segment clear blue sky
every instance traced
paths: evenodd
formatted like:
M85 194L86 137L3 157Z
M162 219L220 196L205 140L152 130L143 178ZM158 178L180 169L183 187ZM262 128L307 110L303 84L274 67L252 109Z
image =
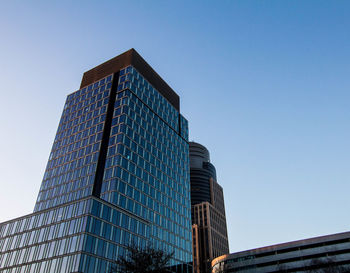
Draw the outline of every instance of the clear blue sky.
M349 230L350 193L350 76L350 1L344 1L138 1L8 1L0 2L0 118L1 133L0 152L0 212L0 222L32 212L66 96L78 88L83 72L133 47L140 53L180 96L182 112L190 122L190 139L201 143L209 149L212 163L216 166L219 182L224 188L230 247L231 252L288 241Z

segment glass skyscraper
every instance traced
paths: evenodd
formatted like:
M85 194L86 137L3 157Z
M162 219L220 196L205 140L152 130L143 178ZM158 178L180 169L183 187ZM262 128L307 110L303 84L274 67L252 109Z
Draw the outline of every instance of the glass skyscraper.
M153 247L174 253L171 263L173 272L192 272L192 250L188 128L187 120L179 113L179 97L143 59L135 50L132 49L84 73L80 89L68 95L50 155L35 207L34 213L0 224L0 272L8 273L107 272L118 256L126 253L126 246L133 244L144 246L151 243Z

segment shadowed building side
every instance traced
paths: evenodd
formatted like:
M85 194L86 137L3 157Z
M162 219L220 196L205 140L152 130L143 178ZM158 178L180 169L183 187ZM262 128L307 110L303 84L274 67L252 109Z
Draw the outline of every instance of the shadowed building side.
M210 158L209 151L203 145L194 142L190 142L190 170L191 192L191 204L193 247L193 265L195 273L204 273L211 272L211 260L218 256L229 253L224 201L223 192L222 188L217 182L215 166L210 163Z

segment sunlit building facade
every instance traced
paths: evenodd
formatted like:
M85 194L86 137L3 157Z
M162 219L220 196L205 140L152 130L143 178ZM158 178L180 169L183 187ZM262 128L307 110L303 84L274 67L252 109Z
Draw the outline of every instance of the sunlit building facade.
M143 59L135 50L132 49L84 73L80 89L70 94L67 98L50 155L33 214L0 224L0 272L12 273L97 272L107 272L117 257L126 253L126 246L133 244L144 246L150 243L155 247L174 254L171 264L172 272L192 272L192 251L188 129L187 121L179 112L179 97Z

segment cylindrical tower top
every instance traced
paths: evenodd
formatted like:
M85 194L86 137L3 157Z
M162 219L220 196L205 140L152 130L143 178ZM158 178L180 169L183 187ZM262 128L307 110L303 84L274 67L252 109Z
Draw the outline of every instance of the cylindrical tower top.
M210 158L209 151L202 145L198 143L194 142L189 142L189 146L190 162L190 167L193 168L202 168L203 164L203 162L210 162Z

